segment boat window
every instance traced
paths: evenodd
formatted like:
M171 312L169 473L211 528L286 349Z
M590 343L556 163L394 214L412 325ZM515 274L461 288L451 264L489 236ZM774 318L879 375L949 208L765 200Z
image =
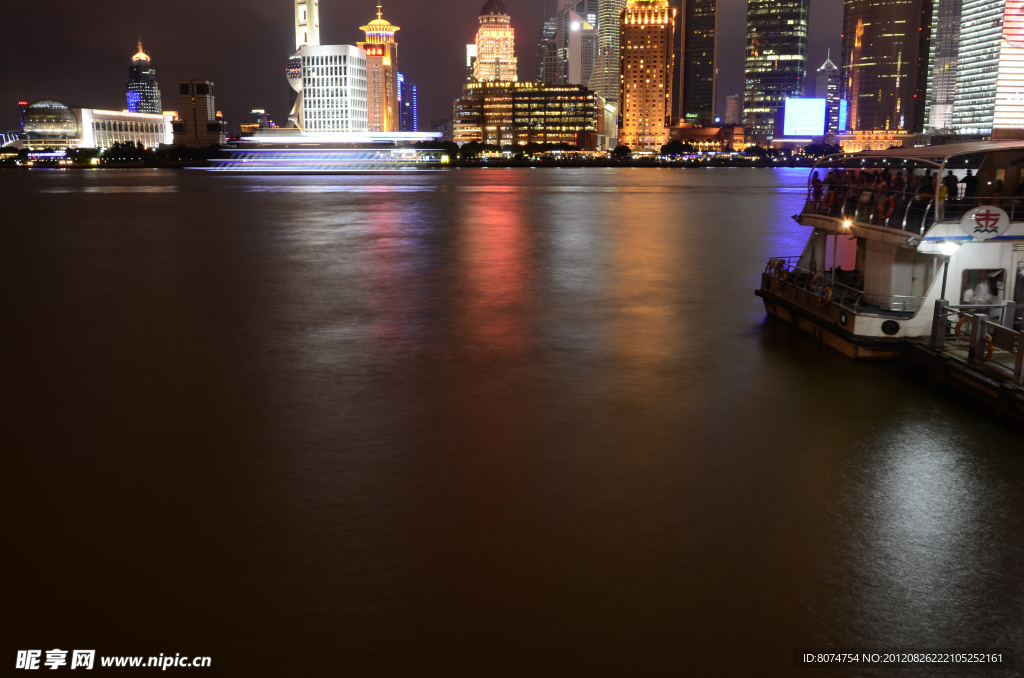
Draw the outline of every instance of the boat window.
M999 304L1004 297L1006 273L1005 269L968 269L963 271L961 290L961 303L969 305Z

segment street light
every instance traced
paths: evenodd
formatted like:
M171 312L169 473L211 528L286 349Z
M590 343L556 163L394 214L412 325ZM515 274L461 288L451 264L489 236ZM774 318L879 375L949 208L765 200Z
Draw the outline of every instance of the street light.
M954 241L946 240L939 244L940 252L945 256L941 290L940 295L940 299L944 301L946 288L949 261L951 257L960 247L960 243Z

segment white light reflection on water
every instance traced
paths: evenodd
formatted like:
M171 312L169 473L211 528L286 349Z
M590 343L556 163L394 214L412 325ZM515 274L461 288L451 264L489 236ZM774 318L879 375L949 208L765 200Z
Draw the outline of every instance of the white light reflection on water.
M931 421L905 420L899 427L889 427L885 441L877 441L866 482L861 486L865 515L860 527L862 542L860 567L865 580L858 617L871 625L872 641L888 644L948 644L963 635L958 622L965 608L978 602L981 572L987 568L984 559L990 493L978 475L978 459L971 459L961 438L964 433Z

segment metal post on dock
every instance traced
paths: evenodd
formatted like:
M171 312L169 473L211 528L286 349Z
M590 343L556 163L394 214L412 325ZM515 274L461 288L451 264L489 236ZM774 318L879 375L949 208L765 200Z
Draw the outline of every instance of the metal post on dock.
M941 350L944 348L944 340L948 329L947 308L948 301L944 299L938 299L935 304L930 345L932 349Z
M971 325L968 358L968 363L974 366L978 366L982 365L984 361L983 357L987 348L986 335L988 316L983 313L969 314Z

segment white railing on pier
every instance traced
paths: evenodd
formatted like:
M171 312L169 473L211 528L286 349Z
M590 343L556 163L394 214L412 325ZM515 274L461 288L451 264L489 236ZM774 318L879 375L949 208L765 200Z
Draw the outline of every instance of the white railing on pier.
M1012 372L1011 380L1015 385L1024 386L1024 333L1018 329L1021 325L1020 314L1024 308L1020 305L1010 302L994 305L971 305L951 306L939 299L936 303L930 344L933 349L946 350L947 346L966 350L968 364L979 367L987 363L995 363Z

